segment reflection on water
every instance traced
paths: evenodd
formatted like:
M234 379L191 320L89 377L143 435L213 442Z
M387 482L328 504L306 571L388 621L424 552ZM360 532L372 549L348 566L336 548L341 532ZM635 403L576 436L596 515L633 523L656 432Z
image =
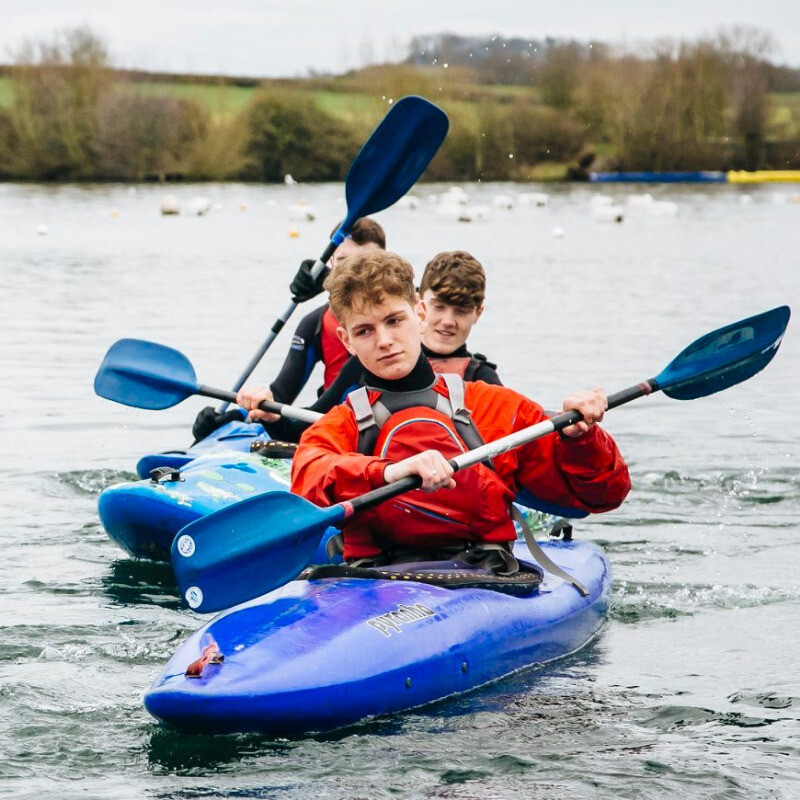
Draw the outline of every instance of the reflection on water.
M131 478L140 455L189 444L191 420L206 401L194 398L163 412L144 412L102 401L92 393L92 379L109 344L125 335L163 342L189 355L203 384L231 385L289 300L288 284L300 260L320 254L332 225L343 216L342 186L180 186L178 195L207 195L214 205L208 217L160 217L161 187L2 185L0 189L0 366L10 398L0 411L4 567L0 576L0 788L10 798L39 797L56 789L60 797L231 797L624 798L703 797L792 799L800 782L796 743L800 689L793 665L798 662L800 469L800 434L794 409L800 388L800 341L791 322L781 350L761 376L712 397L684 403L655 395L609 413L605 422L631 464L634 491L622 510L580 522L575 535L595 539L608 550L616 574L608 625L581 653L411 714L375 720L330 735L275 742L258 736L192 737L158 728L142 708L141 695L200 617L180 607L169 565L130 560L104 535L96 515L96 496L108 485ZM591 220L592 186L553 186L549 206L495 210L489 222L441 222L427 198L447 187L423 186L421 207L381 213L391 248L408 258L417 270L442 249L469 249L487 266L488 304L470 343L498 364L503 380L552 408L573 390L600 384L611 392L654 375L688 344L708 331L784 303L800 306L800 202L777 203L771 187L746 187L753 203L742 205L740 188L725 186L647 188L653 195L679 203L679 217L657 218L631 206L623 224L610 226ZM264 383L276 374L291 336L286 331L255 374ZM531 187L469 185L473 202L491 206L493 194L516 194ZM314 223L289 223L286 206L302 198L318 208ZM623 204L632 187L602 187Z

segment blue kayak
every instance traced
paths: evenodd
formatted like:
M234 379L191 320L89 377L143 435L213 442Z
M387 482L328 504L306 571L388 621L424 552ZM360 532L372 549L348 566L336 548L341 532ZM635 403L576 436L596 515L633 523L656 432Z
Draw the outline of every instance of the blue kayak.
M148 479L153 469L161 467L182 468L198 457L212 454L221 450L230 450L249 452L251 443L255 440L267 438L263 426L257 423L242 422L228 422L214 431L207 437L184 450L171 450L143 456L138 462L136 469L140 478Z
M256 731L274 735L328 731L370 717L404 711L479 687L520 669L567 655L583 646L600 629L607 611L611 581L609 563L600 549L591 543L554 541L541 543L552 560L583 582L590 594L584 598L573 586L547 572L537 593L522 597L481 588L452 589L410 581L333 578L297 581L218 615L183 643L144 698L150 714L169 726L185 731L214 733ZM517 545L516 555L523 559L528 555L523 545ZM198 677L186 676L187 667L198 673Z
M198 455L182 468L170 468L150 479L112 485L101 493L98 500L98 510L101 521L110 538L135 557L169 561L172 541L181 528L201 517L244 499L268 491L288 491L290 464L289 460L266 458L249 453L249 443L255 436L247 440L247 451L225 448L224 441L209 449L210 455ZM247 437L239 437L233 441L239 444Z

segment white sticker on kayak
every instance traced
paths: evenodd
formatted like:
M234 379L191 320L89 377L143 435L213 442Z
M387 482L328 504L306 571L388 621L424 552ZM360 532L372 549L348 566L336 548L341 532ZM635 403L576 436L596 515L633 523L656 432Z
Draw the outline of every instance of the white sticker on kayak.
M176 547L179 554L185 557L189 557L193 555L195 551L195 540L189 535L183 535L179 537Z
M203 594L201 589L195 585L185 591L185 598L188 605L193 609L199 608L203 601Z
M393 633L402 633L402 627L436 615L434 611L421 603L411 605L399 604L396 610L391 611L374 618L367 620L367 624L380 632L386 637L390 637Z

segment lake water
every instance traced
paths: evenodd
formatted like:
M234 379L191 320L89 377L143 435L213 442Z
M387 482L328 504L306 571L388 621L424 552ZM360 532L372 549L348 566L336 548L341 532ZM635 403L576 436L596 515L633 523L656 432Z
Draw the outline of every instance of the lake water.
M0 185L0 370L6 395L0 411L3 567L0 571L0 795L11 798L430 798L796 798L800 796L800 337L795 319L774 362L755 378L716 396L686 403L655 395L609 413L605 421L630 463L634 489L622 509L580 523L575 533L605 546L616 577L609 621L595 640L571 658L510 677L486 689L412 713L372 722L332 735L277 742L258 736L194 737L163 730L143 711L141 696L173 651L201 619L179 605L168 566L128 560L104 534L96 514L97 495L107 485L130 478L139 455L189 443L191 421L204 402L196 397L168 411L145 413L95 398L92 379L109 344L123 336L150 338L178 348L190 357L202 383L228 388L288 302L287 284L301 258L318 256L343 209L342 185L279 187L224 185L172 187L184 201L203 194L215 205L207 217L160 217L161 187ZM428 196L447 187L423 186L420 207L379 214L393 248L421 269L439 250L469 249L486 265L489 281L487 309L470 344L499 363L503 380L552 408L571 390L601 385L611 392L655 375L690 341L717 327L784 303L800 308L800 186L732 187L650 187L656 198L678 203L677 218L631 207L623 224L596 223L590 213L592 196L609 193L623 203L636 187L554 186L549 207L493 210L491 220L467 224L437 220ZM266 382L275 374L290 337L284 332L256 375ZM532 187L467 185L473 204ZM290 223L286 207L302 198L317 209L316 222Z

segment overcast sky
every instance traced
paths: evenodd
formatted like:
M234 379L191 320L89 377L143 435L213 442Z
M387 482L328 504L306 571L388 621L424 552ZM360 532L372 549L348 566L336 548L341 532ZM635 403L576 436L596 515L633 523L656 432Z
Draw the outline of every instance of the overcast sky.
M693 39L731 25L753 26L772 35L777 45L773 60L800 67L800 0L552 0L546 3L535 0L369 0L139 0L0 0L0 62L8 64L24 40L51 40L55 31L87 25L106 42L115 66L167 71L218 73L261 77L303 75L310 71L340 72L370 61L395 60L405 55L407 42L415 34L446 32L462 34L497 34L541 39L547 36L632 45L664 36Z

